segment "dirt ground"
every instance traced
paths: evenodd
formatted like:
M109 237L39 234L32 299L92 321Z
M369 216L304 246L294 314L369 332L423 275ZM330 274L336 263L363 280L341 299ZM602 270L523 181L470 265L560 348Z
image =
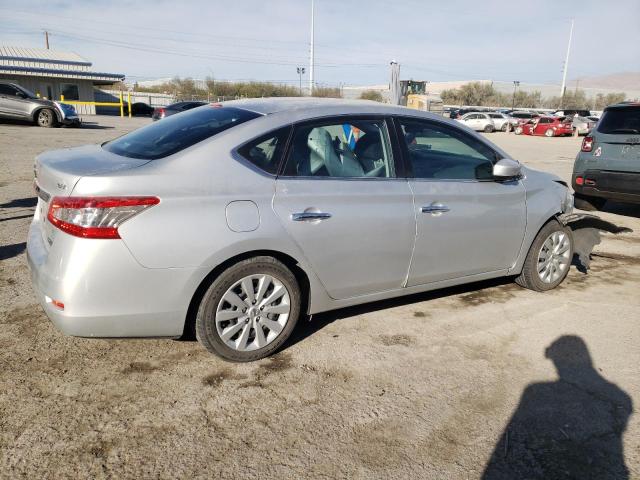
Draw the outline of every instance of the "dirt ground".
M91 117L83 129L48 129L0 123L0 476L4 478L416 478L453 479L500 478L544 478L543 469L556 472L554 478L640 478L640 416L632 414L640 404L640 294L640 207L609 205L601 216L636 231L619 237L608 235L597 248L587 276L573 269L564 285L544 295L522 289L506 280L481 283L319 315L300 325L285 351L255 364L228 364L206 353L197 343L168 340L95 340L67 337L56 331L33 299L24 252L27 230L34 207L32 160L44 150L101 142L146 123L150 120ZM527 165L561 174L567 181L581 140L573 138L535 138L495 132L488 137Z

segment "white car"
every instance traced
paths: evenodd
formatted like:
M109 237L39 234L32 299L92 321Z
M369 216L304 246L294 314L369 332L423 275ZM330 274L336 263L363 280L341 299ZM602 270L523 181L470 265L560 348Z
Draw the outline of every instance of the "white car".
M506 114L498 112L489 112L488 114L492 119L494 123L495 129L505 132L507 129L508 124L511 124L511 128L512 130L517 126L519 122L517 118L514 118Z
M496 130L496 126L489 113L472 112L467 114L456 120L464 124L470 128L476 131L483 131L487 133L490 133Z

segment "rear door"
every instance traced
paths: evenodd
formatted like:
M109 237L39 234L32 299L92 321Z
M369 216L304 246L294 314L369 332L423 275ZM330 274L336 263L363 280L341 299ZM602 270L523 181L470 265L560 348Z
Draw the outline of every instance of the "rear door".
M412 286L507 269L515 263L524 235L526 218L525 191L522 181L496 182L492 176L492 167L497 158L495 152L483 142L462 130L440 122L411 118L398 118L399 138L413 139L402 146L411 175L410 186L414 193L417 236L407 285Z
M22 112L22 103L24 100L18 95L22 93L10 84L0 84L0 113L13 117L19 118L25 116Z
M341 299L401 288L406 280L415 233L415 221L412 196L407 180L400 175L399 155L392 148L388 123L382 117L337 117L301 124L295 127L284 168L277 180L273 206L283 225L299 247L332 298Z

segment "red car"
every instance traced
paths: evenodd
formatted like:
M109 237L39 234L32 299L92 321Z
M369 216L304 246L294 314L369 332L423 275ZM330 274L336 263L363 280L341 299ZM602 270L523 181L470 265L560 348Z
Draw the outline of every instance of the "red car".
M569 136L573 135L573 130L572 119L568 117L539 117L528 122L517 126L514 131L518 135L522 134L524 135L545 136L549 137L562 136Z

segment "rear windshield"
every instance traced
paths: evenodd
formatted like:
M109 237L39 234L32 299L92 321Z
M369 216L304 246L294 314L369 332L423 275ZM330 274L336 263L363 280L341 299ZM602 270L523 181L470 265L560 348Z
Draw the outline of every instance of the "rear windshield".
M598 124L597 131L606 134L640 134L640 108L635 108L615 108L605 111Z
M127 157L150 160L158 159L171 155L235 126L260 116L259 114L238 108L204 106L171 116L118 138L102 145L104 149L115 154Z

